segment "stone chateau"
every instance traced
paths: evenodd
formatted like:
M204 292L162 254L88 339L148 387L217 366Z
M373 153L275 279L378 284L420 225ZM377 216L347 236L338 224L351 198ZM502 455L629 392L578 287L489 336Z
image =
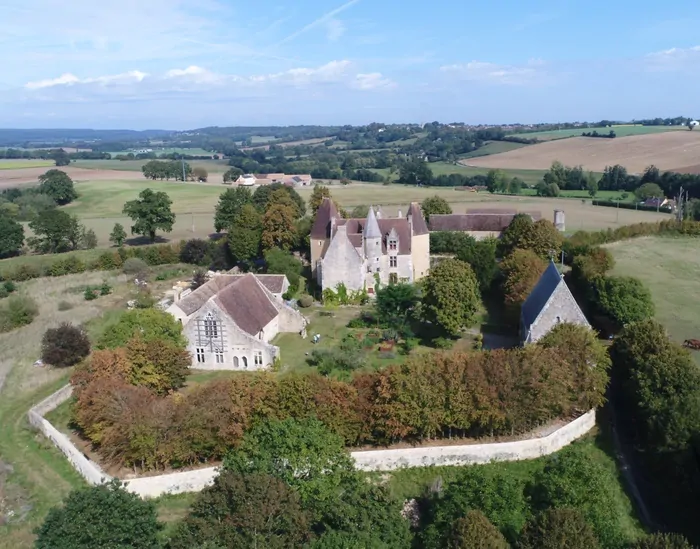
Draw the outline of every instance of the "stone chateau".
M430 267L429 232L424 216L418 203L411 203L405 216L387 217L370 207L367 219L342 219L332 199L324 198L316 217L310 236L312 271L323 290L330 289L335 290L340 283L344 284L348 291L359 291L366 289L369 294L374 294L377 281L382 285L399 282L413 283L427 275Z

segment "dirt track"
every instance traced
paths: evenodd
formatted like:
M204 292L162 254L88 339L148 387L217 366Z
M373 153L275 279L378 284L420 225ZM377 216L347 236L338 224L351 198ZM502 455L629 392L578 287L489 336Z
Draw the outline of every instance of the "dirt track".
M653 164L662 170L677 170L681 167L697 165L700 158L700 131L677 131L665 133L633 136L612 139L575 137L529 146L499 154L466 160L462 163L472 166L507 169L548 169L553 161L558 160L568 166L582 165L584 169L601 172L608 166L619 164L625 166L630 173L641 173L648 166Z
M115 181L136 180L147 181L140 171L114 170L88 169L72 167L60 167L59 169L67 173L75 182L84 181L100 181L111 180ZM39 176L45 173L49 168L23 168L21 169L0 170L0 189L14 187L20 185L37 183ZM212 184L221 184L223 181L223 174L210 174L208 182Z

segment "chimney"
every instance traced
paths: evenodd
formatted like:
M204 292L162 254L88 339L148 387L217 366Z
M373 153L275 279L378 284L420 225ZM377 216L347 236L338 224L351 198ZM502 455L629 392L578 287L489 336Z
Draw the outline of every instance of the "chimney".
M554 210L554 224L557 229L561 232L565 232L565 212L562 210Z
M400 207L398 210L398 216L396 217L401 218L402 216L402 211Z

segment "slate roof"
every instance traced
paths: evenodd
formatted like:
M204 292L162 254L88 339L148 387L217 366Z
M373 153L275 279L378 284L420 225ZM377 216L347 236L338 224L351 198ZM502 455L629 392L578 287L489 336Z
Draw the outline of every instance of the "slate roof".
M367 217L365 226L364 233L365 238L381 238L382 234L380 230L375 212L372 206L370 206Z
M429 226L431 231L477 231L500 232L506 229L518 212L510 210L473 210L463 214L434 214L430 216ZM533 220L537 220L541 218L541 212L522 212L531 216Z
M251 335L255 336L278 315L278 310L272 303L269 296L263 289L253 274L249 273L240 277L217 294L214 300L233 320L241 329Z
M317 211L315 219L309 236L313 239L325 239L330 237L330 233L331 219L340 217L334 203L331 199L326 197L322 201L321 205Z
M202 307L205 303L218 294L230 285L249 275L256 279L272 293L280 293L283 287L285 275L263 275L241 274L226 274L216 276L186 297L175 304L188 316L191 315Z
M422 210L420 206L417 202L412 202L409 207L407 214L408 217L412 217L413 225L413 231L414 235L424 235L430 233L424 217Z
M399 246L398 255L410 255L411 251L411 228L407 219L401 218L376 219L382 241L382 251L386 254L387 246L387 237L394 229L399 241ZM348 238L356 248L362 247L362 236L366 221L363 219L339 219L336 226L345 226Z
M532 325L559 285L560 284L565 284L555 264L550 261L550 263L542 275L532 291L522 306L521 311L521 319L524 327L527 329Z

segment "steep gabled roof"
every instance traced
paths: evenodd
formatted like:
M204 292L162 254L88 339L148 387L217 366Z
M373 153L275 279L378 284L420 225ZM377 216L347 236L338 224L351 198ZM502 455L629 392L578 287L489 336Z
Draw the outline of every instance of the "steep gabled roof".
M337 208L331 198L324 197L318 210L310 233L311 239L325 239L330 237L331 218L339 219Z
M367 217L365 225L363 234L366 239L371 238L381 238L382 234L378 224L376 215L372 206L370 206Z
M551 261L532 291L522 306L521 311L521 317L523 324L526 329L530 327L535 321L559 285L565 283L560 274L555 264Z
M254 275L250 273L241 277L218 293L214 300L231 318L241 329L251 335L256 335L278 315L278 310L272 303L270 298Z
M407 214L407 217L412 217L413 229L413 235L422 235L430 233L427 225L420 206L417 202L412 202L409 207Z

